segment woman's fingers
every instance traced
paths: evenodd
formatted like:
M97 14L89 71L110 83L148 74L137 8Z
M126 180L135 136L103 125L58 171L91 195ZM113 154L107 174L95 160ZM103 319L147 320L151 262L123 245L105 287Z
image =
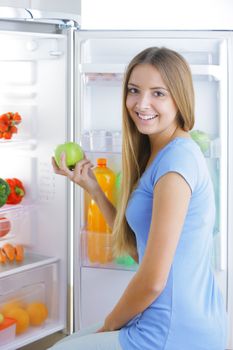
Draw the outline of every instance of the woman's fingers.
M72 178L73 172L67 167L66 162L66 156L65 152L62 152L60 159L60 165L59 167L67 177Z
M52 157L52 166L55 173L61 175L66 175L58 166L56 162L54 157Z
M82 171L83 178L86 179L90 178L94 179L95 177L91 169L92 167L92 166L91 162L87 162L89 163L84 164Z
M74 179L77 181L81 181L86 179L86 172L85 170L86 168L91 166L91 164L89 160L83 160L76 164L74 171Z
M61 175L67 176L70 180L82 186L83 186L85 182L89 180L90 178L95 179L95 177L91 169L94 165L85 156L83 160L79 161L75 166L73 170L71 170L67 167L66 162L66 156L65 152L63 152L60 158L60 162L59 167L57 164L54 157L52 157L52 165L55 173Z

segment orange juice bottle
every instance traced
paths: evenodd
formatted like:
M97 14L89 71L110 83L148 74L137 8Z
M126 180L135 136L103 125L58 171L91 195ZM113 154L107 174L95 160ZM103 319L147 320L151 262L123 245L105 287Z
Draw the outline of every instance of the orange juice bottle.
M87 221L88 237L87 241L88 243L87 247L88 249L88 257L91 262L105 263L112 260L111 247L111 229L108 225L103 215L99 209L95 201L91 198L88 208ZM108 199L114 204L115 180L115 175L113 171L107 167L107 160L104 158L98 158L97 161L97 165L93 171L100 186L103 191Z

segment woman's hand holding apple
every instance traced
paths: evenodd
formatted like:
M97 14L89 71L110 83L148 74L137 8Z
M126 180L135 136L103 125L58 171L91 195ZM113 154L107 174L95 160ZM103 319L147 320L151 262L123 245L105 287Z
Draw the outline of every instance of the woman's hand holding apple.
M101 189L100 188L91 168L93 167L93 165L86 157L82 160L77 163L76 164L73 170L71 170L67 167L66 162L66 156L65 152L61 154L60 160L60 164L59 168L53 156L52 159L52 163L54 171L57 174L65 176L75 183L82 187L85 190L92 196L94 196L96 192L97 192Z

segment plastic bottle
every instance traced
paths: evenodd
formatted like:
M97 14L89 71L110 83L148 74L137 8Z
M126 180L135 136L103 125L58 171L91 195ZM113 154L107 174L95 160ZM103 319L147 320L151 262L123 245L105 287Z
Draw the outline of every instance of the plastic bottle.
M88 206L87 221L88 238L87 251L88 257L91 263L98 262L103 264L112 260L111 243L111 228L107 224L105 220L103 215L99 209L95 201L92 198ZM107 160L104 158L98 158L97 161L97 165L93 171L100 186L103 191L108 199L114 204L115 200L115 175L113 171L107 167Z

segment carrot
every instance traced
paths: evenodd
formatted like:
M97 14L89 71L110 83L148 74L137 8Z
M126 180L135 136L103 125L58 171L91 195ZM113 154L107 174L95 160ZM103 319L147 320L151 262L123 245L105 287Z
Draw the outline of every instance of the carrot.
M2 248L7 257L10 261L14 261L15 257L15 249L11 244L7 243L5 244L4 244Z
M24 258L24 250L23 246L18 244L18 245L15 246L15 258L17 262L22 262Z
M1 263L5 264L7 259L6 256L1 248L0 249L0 263Z

